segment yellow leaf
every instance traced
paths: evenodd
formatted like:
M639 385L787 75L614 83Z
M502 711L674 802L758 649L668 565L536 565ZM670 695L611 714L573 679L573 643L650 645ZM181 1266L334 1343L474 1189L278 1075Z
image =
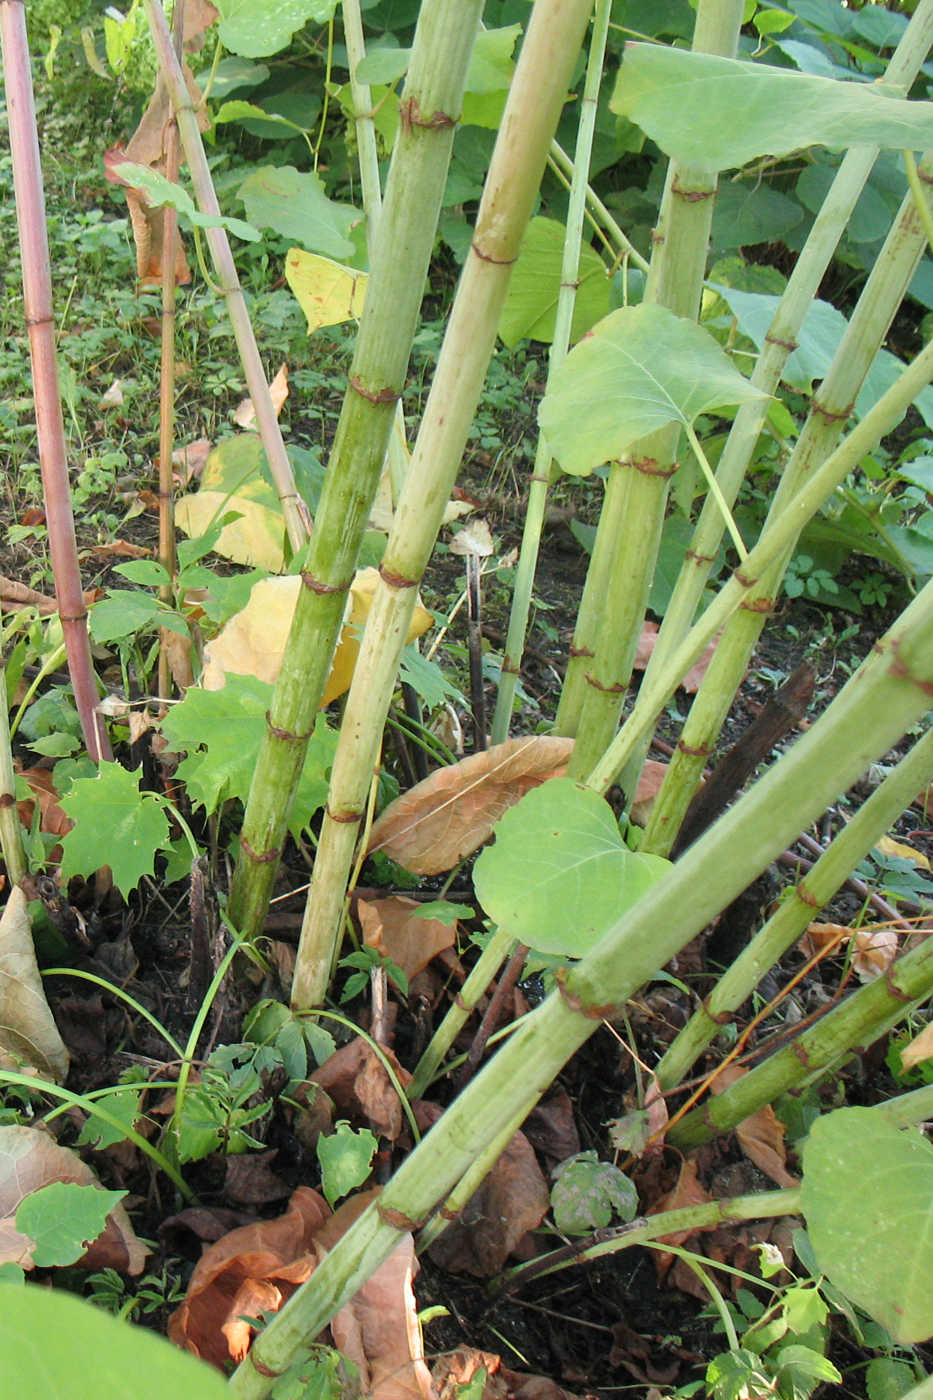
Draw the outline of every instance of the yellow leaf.
M901 1051L901 1062L905 1071L926 1060L933 1058L933 1022L931 1022Z
M289 393L288 384L288 371L287 364L283 363L269 386L269 390L276 416L278 417ZM247 397L238 406L234 414L234 421L237 426L244 428L251 428L255 425L256 413L251 396Z
M364 303L368 274L299 248L291 248L286 259L286 278L307 319L309 334L324 326L339 324L361 316Z
M931 870L931 862L927 856L908 845L895 840L888 836L884 836L876 844L876 849L889 856L911 861L918 868Z
M226 493L202 489L195 494L184 497L176 503L175 523L192 539L204 534L212 523L228 511L237 511L242 517L224 527L214 547L215 552L237 563L276 572L284 565L284 524L281 512L257 501Z

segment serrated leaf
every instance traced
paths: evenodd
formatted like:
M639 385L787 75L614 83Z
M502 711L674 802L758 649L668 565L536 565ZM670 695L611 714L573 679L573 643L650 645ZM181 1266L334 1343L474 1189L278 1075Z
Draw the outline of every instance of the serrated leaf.
M338 324L361 317L369 274L300 248L291 248L287 254L285 272L288 283L307 319L309 334L324 326Z
M528 224L511 278L498 329L501 339L511 349L524 337L549 343L553 340L557 302L560 289L563 253L566 230L562 222L537 216ZM602 259L588 244L581 247L571 338L574 342L610 311L610 283Z
M288 45L294 34L308 22L326 23L333 17L337 0L217 0L216 7L220 15L218 34L224 46L233 53L252 58L263 57L274 54Z
M629 44L610 107L636 124L670 156L694 166L715 169L733 168L762 155L781 156L814 144L839 149L862 143L897 149L926 150L933 144L933 103L917 101L906 102L883 94L876 85L846 82L734 59L645 44Z
M53 1182L28 1195L16 1211L16 1229L34 1240L33 1263L38 1267L66 1266L73 1263L85 1253L89 1244L98 1238L104 1230L108 1216L126 1195L127 1191L111 1191L90 1185L81 1185L70 1182Z
M530 791L495 824L495 843L482 852L474 868L474 887L485 913L537 951L579 958L594 947L605 931L670 869L670 862L658 856L640 855L624 846L612 808L598 794L565 778L556 778Z
M239 187L237 192L245 207L248 218L260 228L269 228L309 250L344 260L352 256L355 250L349 235L351 225L359 219L359 213L352 206L331 201L325 193L322 181L313 172L300 172L292 166L265 166L253 171Z
M564 472L583 475L609 460L620 457L638 439L672 423L691 424L700 413L765 397L742 376L707 330L659 306L648 303L615 311L598 323L568 355L553 376L539 411L539 422Z
M333 1206L336 1200L354 1190L364 1182L370 1174L372 1159L378 1147L378 1141L369 1129L353 1130L347 1121L342 1120L336 1124L333 1134L318 1136L316 1150L321 1167L323 1191L329 1205Z
M901 1130L873 1108L846 1108L824 1115L813 1124L803 1149L802 1205L810 1241L821 1270L849 1297L903 1344L918 1344L933 1335L933 1254L929 1243L933 1233L933 1147L916 1128Z
M144 876L154 874L154 854L169 841L169 825L164 812L154 795L139 792L141 768L131 773L115 762L102 762L95 778L76 778L67 796L59 804L76 825L62 840L61 878L64 882L74 875L89 876L105 865L111 868L115 885L126 898Z
M611 1163L598 1160L596 1151L585 1151L560 1164L550 1197L556 1225L561 1232L569 1234L585 1234L609 1225L614 1214L624 1221L632 1221L637 1213L638 1199L636 1188L628 1177Z

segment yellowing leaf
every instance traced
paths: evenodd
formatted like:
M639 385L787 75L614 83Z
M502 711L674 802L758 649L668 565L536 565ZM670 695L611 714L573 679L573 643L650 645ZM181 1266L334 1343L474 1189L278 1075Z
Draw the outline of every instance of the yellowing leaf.
M905 1071L910 1069L926 1060L933 1058L933 1022L930 1022L901 1052L901 1058L902 1066Z
M286 260L286 278L307 319L309 334L324 326L339 324L352 319L359 319L364 305L368 274L325 257L296 247L289 250Z
M36 960L26 896L18 886L13 886L0 922L0 1065L10 1070L31 1072L62 1084L68 1075L69 1056L51 1014L44 992Z
M238 563L277 572L283 567L285 533L284 520L275 490L262 474L260 467L261 446L254 434L243 434L223 442L209 454L203 470L200 491L184 496L176 503L175 518L181 529L192 538L200 536L228 512L241 516L224 527L214 547L216 552Z
M288 373L287 364L283 363L269 386L269 391L277 418L288 396ZM238 406L234 414L234 421L237 426L244 428L250 428L254 426L256 418L255 408L251 397L247 397Z
M906 844L895 840L889 836L883 836L876 844L875 848L888 856L910 861L918 868L931 871L931 862L925 854Z
M299 575L262 579L253 587L246 607L232 617L205 651L205 666L201 679L202 688L213 690L222 688L227 672L254 676L267 683L274 683L278 676L282 657L302 584ZM378 570L369 568L358 571L351 585L343 627L321 704L322 708L350 687L359 649L359 631L368 615L378 581ZM417 603L409 631L409 642L432 626L432 616Z
M551 778L564 775L574 740L541 735L509 740L438 771L390 804L372 826L369 851L381 850L417 874L434 874L448 870L487 841L498 818L530 789Z

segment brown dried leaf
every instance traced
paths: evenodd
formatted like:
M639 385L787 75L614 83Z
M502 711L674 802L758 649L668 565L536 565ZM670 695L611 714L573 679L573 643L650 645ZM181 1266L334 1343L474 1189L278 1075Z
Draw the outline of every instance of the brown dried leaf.
M194 681L194 677L191 657L192 653L191 639L167 628L161 628L160 633L160 647L166 658L170 673L175 684L183 694Z
M15 1214L23 1199L40 1188L55 1181L100 1187L100 1183L95 1173L70 1149L60 1146L48 1132L35 1128L19 1126L5 1126L0 1128L0 1234L9 1249L15 1248ZM134 1275L141 1273L149 1251L138 1238L122 1205L118 1203L108 1216L106 1228L78 1263L78 1267L90 1269L109 1267ZM26 1254L16 1260L26 1269L32 1268L31 1256ZM32 1249L32 1241L20 1235L25 1250ZM15 1257L8 1253L2 1259Z
M551 778L564 775L573 745L573 739L541 736L512 739L438 771L387 806L372 828L368 852L380 850L416 873L424 875L447 871L487 841L498 818L530 789Z
M770 1105L766 1105L736 1126L736 1137L745 1156L782 1188L796 1188L801 1183L786 1170L786 1153L784 1145L785 1129ZM711 1083L712 1093L721 1093L748 1073L744 1067L729 1064Z
M36 959L26 895L17 885L11 891L0 922L0 1066L18 1072L28 1071L63 1084L68 1073L69 1057L46 1000Z
M176 470L173 474L174 481L181 486L186 486L201 476L208 457L213 448L211 439L201 438L177 449L172 454L172 463Z
M404 1119L398 1095L379 1059L365 1041L357 1038L338 1050L313 1072L310 1079L327 1093L340 1115L354 1120L367 1122L377 1134L394 1141L400 1136ZM403 1088L411 1081L411 1075L401 1067L391 1050L384 1049L383 1053L387 1056Z
M630 811L630 820L636 825L644 827L648 822L655 798L662 784L668 769L668 763L649 759L644 762Z
M289 393L288 384L288 369L287 364L283 363L268 387L276 416L279 416ZM256 412L251 397L246 397L238 406L234 414L234 421L237 426L245 429L254 427L256 420Z
M456 943L456 924L448 926L441 919L420 917L420 902L402 896L394 895L382 898L358 898L355 909L362 929L364 943L395 963L404 971L409 980L425 968L436 954Z
M225 1370L230 1360L240 1362L248 1349L253 1329L241 1317L278 1309L310 1275L316 1263L314 1233L330 1216L329 1208L316 1191L301 1186L293 1193L287 1209L281 1216L235 1229L208 1247L194 1269L185 1300L169 1319L168 1336L174 1343Z
M901 1060L904 1071L910 1069L933 1056L933 1022L930 1022L901 1052Z
M19 776L25 779L33 795L33 799L24 799L16 805L22 822L27 828L31 826L34 810L34 801L38 800L40 809L40 830L49 834L60 836L71 830L73 824L58 804L58 795L52 774L48 769L32 768L19 771Z
M667 1193L659 1197L646 1213L652 1215L696 1205L709 1203L712 1198L698 1180L698 1165L695 1160L683 1159L675 1186ZM675 1256L655 1252L655 1265L659 1281L664 1279L675 1261ZM673 1232L658 1239L660 1243L669 1243L680 1246L698 1232L697 1228Z
M687 694L696 694L715 652L721 632L707 646L696 663L690 668L679 685ZM636 671L646 669L656 643L659 629L657 624L647 620L644 624L633 667Z
M528 1140L520 1130L514 1136L478 1189L457 1217L431 1247L431 1258L442 1268L479 1277L492 1277L500 1272L506 1260L528 1231L537 1228L549 1208L549 1189ZM435 1116L431 1105L423 1105L431 1119Z
M288 1197L291 1189L271 1168L277 1154L277 1148L265 1152L228 1156L225 1163L224 1197L235 1203L245 1205L263 1205Z
M799 941L801 949L807 957L811 957L818 953L840 945L851 937L853 931L850 927L832 923L812 922L808 926L806 931Z
M119 538L108 543L89 546L81 551L81 557L89 556L101 560L117 557L133 559L150 557L153 552L151 548L135 544Z
M853 942L852 968L862 983L872 982L884 974L893 963L897 955L899 947L898 931L888 928L864 928L856 933Z
M558 1086L532 1110L525 1122L523 1131L536 1151L552 1161L554 1165L580 1152L581 1144L574 1118L573 1102L566 1090Z
M412 1281L418 1268L412 1235L404 1234L396 1248L350 1301L336 1314L331 1323L331 1331L336 1348L358 1366L362 1390L374 1400L432 1400L431 1376L425 1362Z

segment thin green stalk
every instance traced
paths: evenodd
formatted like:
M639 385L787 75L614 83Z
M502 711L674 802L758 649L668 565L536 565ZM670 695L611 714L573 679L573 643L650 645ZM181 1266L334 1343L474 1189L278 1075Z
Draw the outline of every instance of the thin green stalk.
M513 936L504 928L497 928L481 953L417 1064L407 1093L412 1101L422 1098L436 1075L446 1055L463 1026L494 978L515 941Z
M454 483L494 344L509 277L534 200L589 8L589 0L537 0L524 40L486 180L471 247L459 285L405 485L386 548L345 711L306 909L292 990L293 1003L298 1009L321 1003L341 926L340 914L358 832L418 588L441 525L444 507Z
M261 1400L309 1336L315 1336L397 1245L400 1235L426 1221L470 1167L477 1154L523 1111L530 1111L562 1067L601 1022L646 982L759 873L792 839L925 713L933 677L933 584L914 601L818 721L776 765L601 939L597 947L562 978L558 989L536 1008L451 1106L369 1207L262 1333L229 1384L238 1400Z
M769 509L765 529L789 507L816 464L830 453L842 434L846 418L885 337L895 312L910 284L925 246L925 236L912 193L908 193L869 277L831 365L814 399L808 417ZM750 592L741 609L726 628L692 706L676 752L655 801L641 846L646 853L668 854L745 671L755 645L774 602L795 537ZM933 173L933 160L925 161L925 174Z
M617 258L627 258L644 273L649 270L649 262L630 241L591 186L587 185L585 193L586 203L597 217L599 224L615 246ZM550 146L550 160L559 176L563 175L565 181L568 176L572 177L575 167L574 163L555 139Z
M858 147L847 151L793 268L751 378L751 384L769 396L775 393L788 358L796 344L805 317L879 153L878 147ZM693 620L723 535L723 518L714 499L706 498L645 674L651 682ZM732 507L768 414L768 397L740 405L716 471L716 481L727 504ZM892 56L882 83L885 91L905 98L933 41L933 0L921 0ZM647 746L647 740L630 762L621 780L626 791L634 791Z
M926 938L918 947L900 957L883 976L855 991L810 1028L794 1036L792 1040L743 1077L672 1125L666 1137L668 1144L686 1152L718 1134L729 1130L780 1094L814 1082L845 1060L855 1047L871 1045L924 1003L933 991L933 938Z
M9 884L16 885L26 875L28 867L23 841L22 829L17 811L15 791L15 773L11 749L5 666L0 663L0 841Z
M719 1033L726 1018L742 1005L771 967L792 946L849 875L921 789L933 768L933 730L928 730L838 834L809 872L803 877L721 977L715 987L665 1053L655 1071L661 1089L672 1089L684 1079L697 1058Z
M71 977L87 981L105 990L111 995L121 1000L139 1016L147 1021L174 1052L180 1062L186 1053L154 1014L134 998L123 988L95 974L75 968L59 967L42 969L42 976L49 978L56 976Z
M267 729L249 795L230 899L230 913L236 925L255 937L262 929L287 829L287 820L342 620L345 601L385 457L398 400L403 387L434 240L434 236L481 0L425 0L419 15L398 136L392 158L365 303L345 397L327 470L295 615L269 711Z
M611 472L623 471L631 477L622 532L616 544L613 567L606 595L585 594L572 647L579 653L583 636L595 637L594 656L583 670L580 713L567 713L570 705L564 705L565 718L577 740L569 769L570 776L583 780L602 754L615 734L630 679L651 587L665 513L670 479L675 471L679 430L675 425L638 441ZM644 299L665 306L679 316L695 320L699 310L717 183L716 170L669 162ZM693 43L694 51L734 56L743 12L741 0L699 0ZM568 668L567 685L579 686L579 676L572 677ZM584 615L584 607L595 606L596 617Z
M369 85L361 82L357 76L357 68L366 55L359 0L343 0L342 6L344 35L347 52L350 87L353 104L363 207L366 217L367 246L371 258L374 249L382 199L375 128L372 112L372 99Z
M306 545L310 523L306 507L297 490L237 273L226 232L221 226L204 230L227 308L256 417L256 423L283 511L286 529L292 550L296 553ZM204 213L218 217L221 213L214 188L197 118L179 60L176 54L160 0L145 0L145 6L160 71L168 89L199 208Z
M764 532L744 562L675 649L652 683L644 676L636 701L621 731L587 781L598 791L606 791L648 732L683 677L734 611L738 609L775 559L780 557L835 488L900 420L916 396L933 377L933 343L922 350L889 389L810 478L775 521Z
M554 330L548 362L548 384L569 350L576 296L586 192L612 0L596 1L575 151ZM535 573L549 490L553 475L553 459L544 434L539 432L529 491L519 559L514 584L507 635L492 726L492 744L507 740L524 648Z

